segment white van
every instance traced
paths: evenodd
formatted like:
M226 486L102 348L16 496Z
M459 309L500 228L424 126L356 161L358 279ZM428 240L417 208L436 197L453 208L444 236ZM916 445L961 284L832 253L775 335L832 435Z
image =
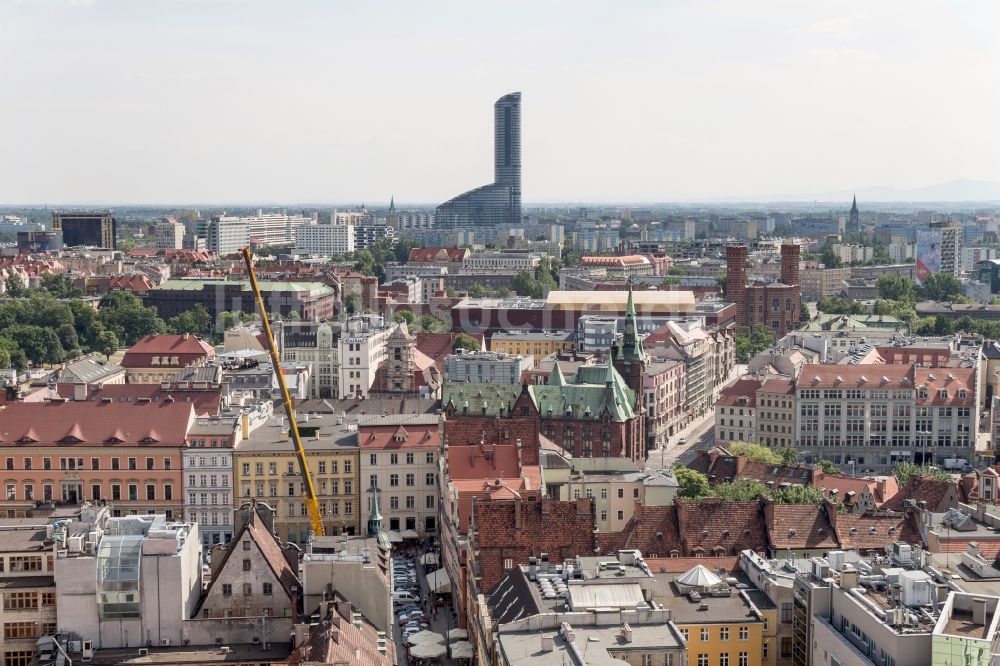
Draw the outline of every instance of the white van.
M404 590L393 592L393 601L419 602L419 598L408 591Z
M944 460L943 465L944 469L951 471L966 471L972 468L967 460L962 458L949 458Z

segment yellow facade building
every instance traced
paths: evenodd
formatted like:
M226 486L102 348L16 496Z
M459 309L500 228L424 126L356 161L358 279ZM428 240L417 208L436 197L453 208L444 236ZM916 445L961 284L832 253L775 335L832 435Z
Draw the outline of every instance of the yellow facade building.
M304 486L286 420L282 417L272 417L266 424L258 428L236 446L234 453L234 481L236 505L254 498L275 508L275 529L283 539L302 545L309 541L310 521L303 495ZM367 521L361 496L359 447L356 424L336 424L333 415L299 423L299 430L317 496L326 534L360 534L362 525Z
M563 350L573 351L576 347L575 332L569 331L551 331L547 332L527 331L505 331L495 333L490 340L490 351L524 356L531 355L538 359Z
M702 565L698 565L684 574L656 574L657 581L653 591L653 600L671 611L671 616L688 645L688 666L775 666L776 608L764 594L749 585L744 589L725 582L721 576ZM699 585L683 584L694 579Z

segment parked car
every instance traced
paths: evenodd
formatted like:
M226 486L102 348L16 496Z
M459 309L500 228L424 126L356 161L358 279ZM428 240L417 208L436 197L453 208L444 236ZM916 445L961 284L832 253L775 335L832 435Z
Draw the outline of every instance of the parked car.
M420 600L417 596L406 590L401 590L399 591L394 591L393 596L393 600L401 601L405 601L416 602Z

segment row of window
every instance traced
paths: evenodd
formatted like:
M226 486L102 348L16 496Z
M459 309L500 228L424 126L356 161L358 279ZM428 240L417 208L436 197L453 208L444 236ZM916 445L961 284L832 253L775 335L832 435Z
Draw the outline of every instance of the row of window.
M230 463L230 458L226 456L217 457L215 456L208 458L198 456L200 457L187 457L187 468L204 467L229 467Z
M748 666L749 662L749 652L743 651L738 653L738 666ZM709 655L706 653L699 653L697 657L697 666L709 666ZM718 666L730 666L730 658L728 652L719 653L719 661Z
M718 628L719 634L719 640L724 641L730 640L730 629L727 625ZM711 640L710 635L710 628L706 627L701 627L699 633L699 638L701 642L707 642ZM740 626L738 629L739 640L744 641L749 640L749 626ZM690 642L689 634L691 630L684 628L680 630L685 642Z
M254 592L252 583L242 583L242 592L243 596L253 596ZM269 596L273 594L273 584L269 582L263 582L261 588L262 594ZM225 597L231 597L233 594L233 585L225 582L222 586L222 595ZM244 571L250 571L250 559L244 559ZM248 541L243 545L249 545Z
M415 464L415 452L407 452L404 457L405 463L409 465ZM434 464L435 460L435 452L425 452L425 464ZM399 464L399 453L389 453L389 464L394 465ZM378 454L372 453L369 454L370 464L374 466L378 464Z
M434 473L425 473L425 486L436 486L437 482L437 475ZM399 487L400 483L400 475L392 472L389 476L389 487ZM407 473L404 477L406 487L412 487L416 485L415 480L415 474L411 473ZM376 474L371 474L369 480L369 487L378 486L378 478Z
M189 487L199 486L204 487L209 486L214 487L218 486L221 479L221 487L228 487L229 477L228 475L207 475L203 474L198 477L192 474L188 476L188 483Z
M319 474L327 474L329 469L329 473L338 475L340 466L338 460L331 460L328 465L327 461L317 461L317 470ZM288 461L286 464L286 475L298 475L298 470L295 461ZM258 462L253 464L254 474L259 476L264 474L264 462ZM352 473L352 461L349 459L345 459L342 466L344 475ZM268 475L278 475L278 462L270 462L268 465ZM243 476L249 476L251 473L251 463L244 462L241 466Z
M3 594L3 604L4 610L38 609L41 606L55 606L55 592L8 592Z
M28 622L5 622L3 626L5 639L35 639L41 636L54 634L56 630L56 622Z
M229 505L230 501L228 492L218 493L200 493L188 492L188 504L191 505Z
M125 499L132 501L139 501L139 484L131 483L126 485L126 495L122 491L123 485L119 483L111 483L111 496L107 497L103 495L102 483L93 483L90 488L90 499L96 501L107 499L118 501ZM14 482L5 482L5 496L8 501L24 500L29 501L36 501L34 482L23 482L21 497L18 497L18 484ZM150 501L161 499L168 501L173 501L172 484L167 483L163 485L161 497L158 496L156 483L146 483L144 499ZM76 488L72 486L63 486L62 498L65 501L79 501ZM53 501L53 484L42 484L42 501Z
M81 470L86 469L84 463L85 459L81 457L64 457L58 459L58 470ZM16 459L12 457L6 457L5 462L5 470L34 470L34 459L30 457L21 458L19 468ZM121 468L121 458L114 457L110 461L112 471L121 469L138 470L138 458L132 457L126 458L126 468ZM172 470L172 458L162 458L161 467L155 467L156 459L152 457L146 457L144 469L149 470L161 469L166 470ZM102 470L101 459L96 457L91 457L89 470ZM49 457L43 457L41 470L53 470L53 459Z
M340 495L340 485L339 480L333 480L321 479L318 484L317 492L318 496ZM303 491L303 482L287 482L287 496L292 497L301 495ZM268 482L268 497L280 497L277 479ZM353 495L353 481L348 479L343 482L343 495ZM264 481L256 481L254 485L257 497L263 497L265 493ZM242 481L242 492L244 497L251 497L251 485L249 481Z

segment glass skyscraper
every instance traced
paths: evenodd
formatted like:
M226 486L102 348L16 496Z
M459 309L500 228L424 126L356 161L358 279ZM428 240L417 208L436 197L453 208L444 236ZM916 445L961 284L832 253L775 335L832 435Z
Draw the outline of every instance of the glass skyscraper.
M494 104L494 182L462 194L438 206L435 213L435 228L455 228L501 226L518 226L521 222L521 127L520 92L514 92L501 98Z

